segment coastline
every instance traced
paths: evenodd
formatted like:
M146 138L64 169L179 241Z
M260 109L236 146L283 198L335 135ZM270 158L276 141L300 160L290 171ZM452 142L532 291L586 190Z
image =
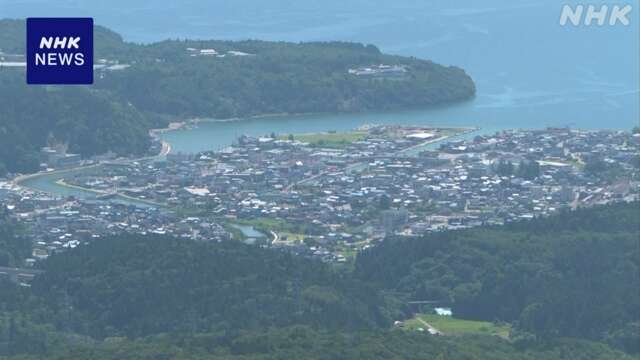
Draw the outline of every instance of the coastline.
M245 117L235 117L220 119L199 117L171 122L164 128L150 129L148 133L150 137L162 143L162 148L157 155L148 156L135 159L130 159L120 160L124 163L138 161L144 161L165 156L169 154L173 149L171 144L167 141L163 140L162 135L164 133L176 131L187 128L191 125L196 125L200 123L224 123L246 121L286 116L309 116L327 114L340 114L340 112L336 113L327 113L319 112L317 113L299 113L295 114L287 113L274 113L253 115ZM22 175L13 180L14 184L30 190L41 191L36 188L32 188L24 185L24 182L41 176L60 174L98 167L104 165L100 163L66 169ZM478 131L480 128L476 127L462 126L441 126L433 125L430 127L445 130L453 130L457 134L448 135L435 139L429 140L425 143L417 144L415 148L420 148L435 143L446 141L452 138L456 138L472 132ZM81 191L87 191L96 194L93 190L80 187L74 189ZM133 198L128 198L132 200L144 202L146 201ZM58 186L64 186L64 184L57 183ZM48 193L56 193L49 191L42 191ZM308 134L314 134L318 132L312 132ZM70 185L66 188L73 188ZM152 205L162 205L154 203Z
M165 128L160 128L150 129L149 132L151 136L156 136L163 133L180 130L189 125L196 125L200 123L222 123L242 121L276 117L287 116L321 115L325 113L270 113L266 114L262 114L243 117L235 117L218 119L218 118L195 117L179 121L170 122Z
M127 162L144 161L165 156L171 152L172 148L171 144L159 138L160 133L178 130L187 125L202 122L221 122L242 121L249 118L232 118L228 119L193 119L181 122L171 122L167 128L159 129L153 129L149 131L150 136L162 142L162 148L159 154L151 156L124 160ZM13 185L34 191L50 192L36 189L24 185L24 182L30 180L40 177L45 176L65 174L65 173L97 168L103 165L101 162L95 164L85 165L72 168L49 171L43 171L31 174L20 175L12 180ZM453 130L459 133L451 135L447 135L418 144L402 151L403 153L436 143L459 137L480 130L480 127L454 127L450 126L444 127L433 126L434 129L447 130ZM105 192L66 183L63 179L58 179L53 182L59 186L100 195L106 194ZM140 199L121 194L117 194L118 196L128 200L140 202L157 206L167 206L152 201ZM263 118L279 116L283 116L283 114L267 114L251 117L254 118ZM313 133L306 133L306 135L313 134L318 134L318 132Z
M160 139L160 134L186 129L190 125L196 125L202 123L221 123L236 122L260 119L289 116L309 116L327 114L340 114L338 113L326 113L318 112L316 113L274 113L255 115L244 117L235 117L219 119L213 118L192 118L180 121L171 122L164 128L149 129L149 135L155 139ZM462 133L454 135L453 137L460 136L470 132L480 131L481 127L457 126L436 126L431 127L443 130L447 130L462 131ZM161 143L168 145L169 150L165 153L159 155L167 155L171 150L171 144L164 141ZM309 133L300 133L297 135L311 135L320 133L322 132L313 132ZM445 140L446 139L442 139L438 141Z

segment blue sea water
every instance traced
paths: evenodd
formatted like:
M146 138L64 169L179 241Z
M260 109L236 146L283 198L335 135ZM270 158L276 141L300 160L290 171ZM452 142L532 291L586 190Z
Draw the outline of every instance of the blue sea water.
M105 25L122 34L127 41L151 42L169 38L259 39L293 41L343 40L377 44L384 52L430 59L436 62L463 67L474 79L478 88L477 98L470 102L444 108L375 114L298 116L248 120L243 122L202 124L196 129L166 134L176 151L193 151L216 148L229 144L235 136L245 133L257 135L272 132L305 132L351 128L366 123L397 123L478 126L484 129L531 128L550 126L569 126L579 128L596 128L629 129L640 124L640 4L639 0L619 1L598 1L600 5L629 4L633 6L630 26L560 26L559 17L564 4L577 5L579 1L537 0L462 0L456 1L398 0L383 2L356 0L328 0L320 2L309 0L186 0L182 1L100 0L91 1L71 0L0 0L0 17L55 16L93 16L97 24Z

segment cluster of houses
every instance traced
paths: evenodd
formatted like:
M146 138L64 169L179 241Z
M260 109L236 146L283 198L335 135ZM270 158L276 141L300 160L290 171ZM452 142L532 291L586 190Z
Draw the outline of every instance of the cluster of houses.
M493 135L455 137L457 133L451 129L433 129L391 126L367 127L365 135L347 143L303 142L292 136L240 137L235 145L221 151L196 154L170 154L166 160L104 165L94 172L80 172L63 179L68 184L103 192L116 189L117 194L163 206L141 206L96 200L60 199L40 194L0 189L0 199L19 219L27 224L36 242L33 258L41 258L97 237L124 232L165 234L203 241L219 241L235 237L228 225L255 223L256 229L265 233L264 246L282 247L300 255L319 258L328 262L343 262L358 251L391 236L415 236L431 232L515 221L548 215L565 207L573 208L618 201L638 201L640 190L640 136L625 132L558 129L501 132ZM446 136L454 137L434 151L433 142Z
M93 68L97 73L97 75L100 79L104 79L107 75L108 72L119 71L125 70L131 67L133 64L121 63L119 60L113 59L100 58L94 63Z
M0 69L5 68L22 68L26 67L26 63L25 56L20 54L11 54L3 52L0 48Z
M349 74L357 76L382 77L401 77L405 76L408 72L407 66L403 65L395 65L380 64L350 69L348 71Z
M228 56L235 57L239 57L254 56L256 55L236 50L232 50L224 52L220 52L215 49L211 48L199 48L187 47L187 53L192 57L197 57L201 56L206 57L212 57L223 58Z
M152 234L165 235L201 241L220 241L229 239L229 234L220 224L208 222L198 217L184 217L165 209L149 206L136 205L122 201L102 201L95 199L62 198L22 189L8 182L0 183L0 201L25 227L25 235L33 241L32 257L27 260L27 265L32 265L35 261L45 259L54 253L70 249L105 236L127 233L132 234Z

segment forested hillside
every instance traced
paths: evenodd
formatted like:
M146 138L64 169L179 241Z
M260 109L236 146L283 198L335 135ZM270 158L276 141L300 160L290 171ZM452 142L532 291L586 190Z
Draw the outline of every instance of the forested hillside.
M4 171L19 172L36 171L39 159L36 151L52 138L69 144L70 150L86 156L111 150L121 154L138 154L146 149L146 129L165 126L168 121L197 117L229 118L274 113L348 112L427 106L468 99L475 95L475 85L469 76L460 68L440 66L429 61L382 54L375 46L340 42L295 44L291 43L256 41L186 41L170 40L148 45L125 43L120 36L102 27L95 27L95 59L103 68L95 70L95 85L88 87L40 87L25 85L24 69L0 68L0 143L7 145L0 149L0 177ZM22 54L24 50L24 21L0 19L0 50L8 54ZM380 64L404 66L407 71L390 76L360 76L348 73L352 69Z
M75 251L52 257L46 264L46 272L33 283L32 292L50 312L49 319L58 324L64 323L67 329L99 338L114 336L140 336L168 332L199 332L217 330L263 329L272 326L303 324L332 329L349 329L387 327L392 321L383 299L375 290L354 279L333 271L323 263L309 260L278 251L248 246L235 242L228 242L207 244L155 236L146 237L125 236L96 242ZM56 311L71 306L74 310L72 314L62 314Z
M39 149L50 144L68 144L68 151L86 156L104 153L110 150L120 155L141 154L148 149L150 142L148 134L149 123L145 117L133 107L106 92L83 87L42 87L25 85L23 75L13 71L4 72L0 69L0 167L0 177L5 171L20 172L35 172L42 160L39 155Z
M461 69L441 66L428 61L382 54L375 46L340 42L290 44L259 41L167 41L135 49L128 53L114 50L113 58L126 58L135 63L130 69L109 74L95 86L121 94L143 111L156 112L180 116L228 118L273 113L349 112L425 106L467 99L474 95L475 89L473 82ZM358 76L349 73L349 69L380 64L407 66L407 75L386 77ZM213 49L225 56L197 56L185 49ZM245 56L230 56L235 50L249 55Z
M213 333L193 335L161 335L136 340L113 338L97 343L91 342L79 343L79 339L61 339L47 355L17 356L8 358L14 360L46 359L69 360L171 359L230 359L239 360L268 359L335 359L354 360L365 359L488 360L632 360L637 358L609 348L601 344L569 339L555 340L542 346L535 346L524 349L494 337L436 337L422 333L409 333L399 330L350 332L314 330L308 327L297 326L270 330L262 332L242 332L237 334ZM73 340L75 345L66 345Z
M16 266L21 263L26 258L31 255L31 243L29 239L20 235L20 226L13 220L9 217L5 208L0 207L0 266Z
M512 323L519 329L534 334L542 340L561 336L578 337L604 341L632 352L640 351L640 239L640 207L637 202L562 213L552 217L495 228L474 229L467 231L445 232L410 240L392 239L359 255L356 266L356 274L364 280L374 281L384 288L399 291L414 299L438 300L453 306L454 314L463 318L493 321L500 320Z
M158 358L205 358L213 356L231 358L343 358L544 359L625 359L638 355L639 283L639 203L603 206L501 227L442 233L419 239L392 239L359 255L354 272L279 251L234 242L202 243L159 236L124 236L102 239L52 257L42 265L46 273L35 278L30 289L0 280L0 355L30 354L48 358L81 359ZM406 300L438 300L453 307L454 316L465 319L500 320L510 322L512 330L508 340L487 335L438 337L392 327L392 322L413 316Z

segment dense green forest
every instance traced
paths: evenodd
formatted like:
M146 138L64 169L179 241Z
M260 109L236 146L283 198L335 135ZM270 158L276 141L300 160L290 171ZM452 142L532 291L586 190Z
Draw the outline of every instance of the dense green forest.
M216 332L231 335L246 331L261 332L270 328L303 325L326 330L355 331L365 329L390 328L393 319L403 316L393 304L375 289L322 263L283 252L235 242L201 243L160 236L123 236L99 241L50 258L45 264L46 273L36 278L30 288L19 287L5 281L0 283L0 354L43 353L55 348L57 343L68 341L83 343L114 337L136 338L165 333L171 334Z
M146 129L164 126L170 120L198 117L230 118L275 113L349 112L427 106L468 99L475 95L475 84L464 71L455 67L446 67L424 60L382 54L375 46L340 42L316 43L295 43L252 41L201 41L171 40L145 45L124 42L120 36L102 27L95 27L95 61L105 60L108 66L116 63L131 66L122 70L95 70L95 84L90 87L37 87L25 85L23 70L0 68L0 144L11 144L0 149L0 171L24 172L36 170L39 160L36 151L52 138L69 144L70 150L86 156L111 150L123 154L137 154L145 149ZM0 48L7 54L24 52L24 22L17 20L0 20ZM398 76L357 76L349 73L349 69L379 64L406 66L407 72ZM215 49L220 56L200 56L200 49ZM250 54L244 57L233 54Z
M639 282L640 220L638 203L613 205L562 213L555 216L498 227L440 233L417 239L391 239L359 255L353 271L279 251L235 242L201 243L160 236L125 236L103 239L52 257L41 265L46 273L35 278L30 289L0 280L0 356L27 354L59 359L88 358L96 359L141 358L301 358L399 358L468 359L615 359L638 358L640 306ZM438 300L453 307L455 316L468 319L508 321L513 325L509 340L488 336L434 336L391 327L393 321L413 316L407 300Z
M20 226L13 220L9 217L7 211L4 207L0 207L0 266L16 266L31 254L31 245L30 240L25 237L20 235Z
M32 172L37 170L40 163L39 149L49 144L68 144L68 151L87 156L104 153L110 150L121 155L144 153L149 148L150 140L148 134L149 124L144 116L132 106L117 100L106 92L93 90L83 87L41 87L25 85L23 75L12 71L4 73L0 70L0 144L0 177L5 169L14 172Z
M493 321L498 320L510 322L519 329L541 340L564 336L604 341L632 352L640 352L640 225L640 205L633 203L567 212L552 217L500 227L437 233L423 238L406 240L392 239L359 255L356 264L356 273L361 279L375 282L386 289L398 291L413 299L440 301L453 306L454 314L464 318Z
M375 46L349 43L304 43L298 44L255 41L230 42L216 41L164 41L135 51L136 64L126 71L113 72L97 83L97 87L107 89L123 95L141 110L181 116L210 116L224 118L273 113L346 112L432 105L469 98L475 91L473 83L461 69L437 65L428 61L382 54ZM407 75L399 78L356 76L348 73L349 69L374 64L402 64L408 67ZM206 56L190 56L186 48L211 49L221 52L240 51L254 56L226 56L222 58Z
M602 344L570 339L555 340L544 345L521 348L494 337L435 337L419 333L409 333L399 330L384 331L380 330L351 332L315 330L305 326L297 326L258 332L242 332L232 335L225 333L210 333L193 335L165 334L134 340L122 338L111 338L99 343L83 342L79 339L58 339L47 355L28 355L14 356L6 359L50 359L71 360L169 359L355 359L371 359L498 360L632 360L637 358L611 349Z
M295 324L307 324L327 328L355 329L390 326L392 318L385 311L384 300L375 290L354 279L335 272L323 264L278 251L248 246L235 242L211 243L197 243L171 238L125 236L97 242L74 251L53 257L46 265L47 272L34 282L32 291L53 309L62 309L69 303L75 310L71 318L59 319L74 331L86 333L95 337L118 336L140 336L170 331L199 331L239 329L257 329Z

